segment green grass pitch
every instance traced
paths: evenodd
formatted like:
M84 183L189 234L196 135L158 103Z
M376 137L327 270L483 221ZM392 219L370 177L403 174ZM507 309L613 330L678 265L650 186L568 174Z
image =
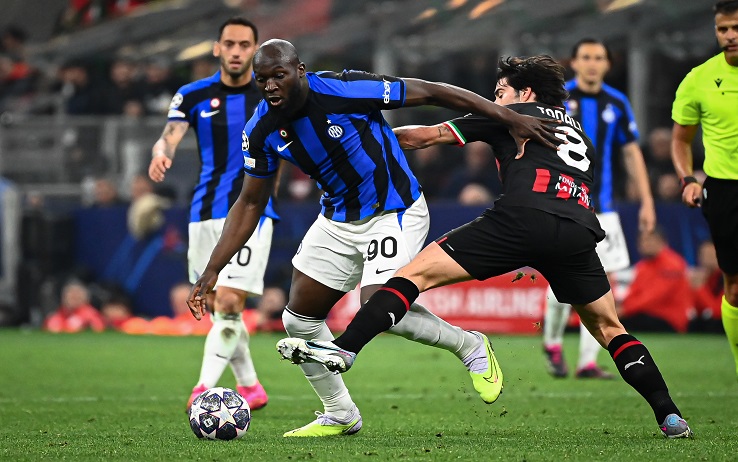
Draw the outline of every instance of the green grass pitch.
M353 369L343 376L364 417L364 429L354 436L319 439L284 439L281 433L311 421L321 405L296 366L279 361L274 345L281 335L254 334L250 347L261 379L270 396L269 406L254 413L251 428L243 439L227 442L198 440L189 428L184 406L199 371L204 338L131 336L114 333L55 335L32 331L1 330L0 339L0 460L98 460L391 461L430 460L575 461L738 460L738 383L726 339L721 336L640 334L658 362L673 395L696 435L693 440L666 440L661 436L649 407L624 381L590 381L550 378L545 371L539 337L491 336L505 375L505 391L496 404L485 405L477 396L461 363L448 353L388 335L380 336L363 351ZM579 336L566 336L566 354L571 364L576 357ZM219 385L234 388L233 376L227 371ZM615 370L606 353L601 353L601 363Z

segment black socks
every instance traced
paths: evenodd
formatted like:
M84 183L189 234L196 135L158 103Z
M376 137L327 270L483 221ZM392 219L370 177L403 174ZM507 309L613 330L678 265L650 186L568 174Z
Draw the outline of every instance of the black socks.
M670 397L666 384L658 368L646 347L634 337L628 334L621 334L610 341L608 349L623 379L644 397L653 410L658 424L662 424L667 415L674 413L681 417L681 413Z
M333 341L335 345L350 352L357 353L372 339L380 333L390 329L400 321L418 296L420 292L413 282L407 279L399 277L393 277L378 290L358 311L344 333Z

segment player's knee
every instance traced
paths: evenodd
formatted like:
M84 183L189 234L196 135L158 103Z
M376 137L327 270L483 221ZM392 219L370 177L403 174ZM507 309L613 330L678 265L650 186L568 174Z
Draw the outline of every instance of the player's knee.
M292 337L311 339L316 338L325 321L321 319L312 318L296 315L288 309L285 309L282 314L282 319L285 330Z
M245 297L237 293L229 291L217 291L215 298L215 311L225 314L237 314L242 312L244 308Z

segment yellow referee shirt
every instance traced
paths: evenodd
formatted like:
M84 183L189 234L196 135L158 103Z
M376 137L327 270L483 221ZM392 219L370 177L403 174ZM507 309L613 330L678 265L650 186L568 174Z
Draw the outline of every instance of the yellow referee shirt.
M672 120L681 125L696 125L701 124L703 133L703 142L705 149L705 158L703 169L707 175L714 178L738 180L738 67L728 65L722 53L692 69L680 84L672 108Z

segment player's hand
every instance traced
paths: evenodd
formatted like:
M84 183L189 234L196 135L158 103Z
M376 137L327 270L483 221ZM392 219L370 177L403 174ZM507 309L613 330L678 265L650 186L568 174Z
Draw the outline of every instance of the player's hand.
M518 152L515 158L520 159L524 154L524 148L527 141L532 140L552 149L558 150L559 145L566 142L565 136L560 137L556 134L565 135L564 132L556 128L561 122L554 119L543 119L525 115L521 115L511 120L509 131L516 143Z
M652 202L645 202L641 204L639 212L639 231L643 233L652 233L655 228L656 224L656 214L654 206Z
M701 207L702 186L698 183L688 183L684 188L682 192L682 202L691 207Z
M187 304L192 314L198 321L201 320L208 308L207 303L207 294L211 292L217 281L218 274L211 270L206 269L203 274L195 283L192 288L188 297Z
M172 163L172 159L163 154L157 154L152 157L148 171L150 179L156 182L160 182L164 180L166 171L171 167Z

